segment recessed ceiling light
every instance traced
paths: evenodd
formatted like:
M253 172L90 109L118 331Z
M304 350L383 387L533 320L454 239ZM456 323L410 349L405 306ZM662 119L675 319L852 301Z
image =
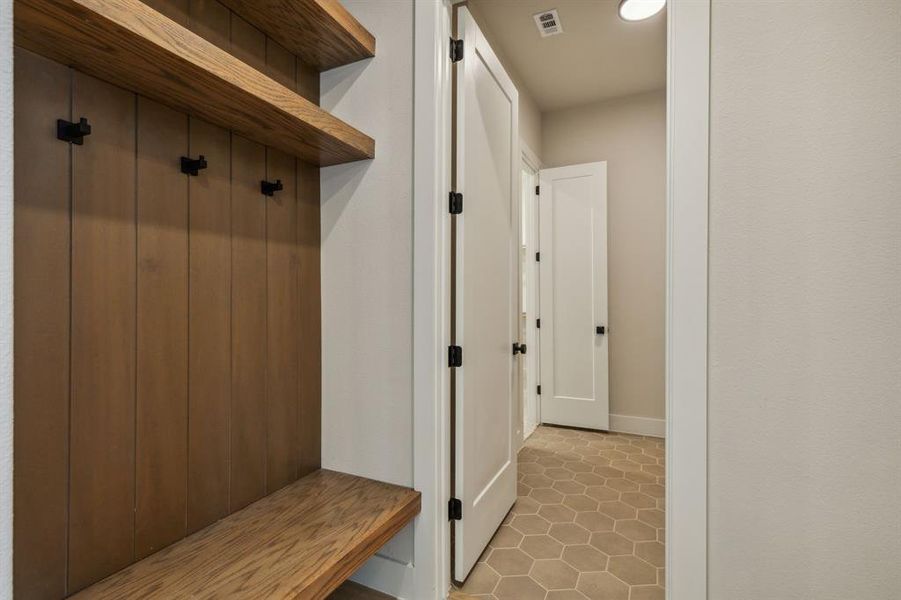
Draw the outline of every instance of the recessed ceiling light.
M653 16L662 10L667 0L621 0L619 7L619 14L621 18L627 21L639 21Z

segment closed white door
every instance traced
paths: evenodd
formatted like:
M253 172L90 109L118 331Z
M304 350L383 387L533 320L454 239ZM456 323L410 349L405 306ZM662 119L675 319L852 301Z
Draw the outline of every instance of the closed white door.
M607 201L606 162L600 162L540 170L540 202L541 420L546 423L605 430L609 429L608 354L607 316L608 312L607 276Z
M522 431L515 391L516 383L512 345L516 340L518 303L518 208L519 198L518 93L465 6L458 9L458 38L463 40L464 57L455 64L456 86L456 146L455 191L463 194L463 212L455 217L456 234L455 321L455 341L462 349L462 366L455 369L454 492L462 507L462 519L454 522L454 579L463 582L516 499L516 431Z

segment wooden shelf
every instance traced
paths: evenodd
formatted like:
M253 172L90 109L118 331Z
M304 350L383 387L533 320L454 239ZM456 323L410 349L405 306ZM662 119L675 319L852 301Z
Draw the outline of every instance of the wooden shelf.
M420 512L420 494L410 489L336 472L320 470L193 535L119 572L76 595L78 599L161 598L228 598L232 599L281 598L324 599Z
M35 52L232 130L249 138L286 151L314 165L325 166L374 157L374 141L369 137L138 0L15 0L15 31L16 43ZM87 117L102 128L102 115L78 115Z
M256 26L307 63L321 71L375 56L375 38L336 0L220 0L240 16Z

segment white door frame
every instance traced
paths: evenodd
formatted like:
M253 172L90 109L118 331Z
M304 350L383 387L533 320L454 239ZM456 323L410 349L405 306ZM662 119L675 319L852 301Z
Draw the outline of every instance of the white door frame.
M710 22L710 0L670 0L668 7L667 194L666 404L667 408L667 600L701 600L707 596L707 243ZM414 147L414 358L414 486L423 493L423 512L417 522L415 546L416 599L442 598L450 584L449 528L445 513L449 494L448 426L449 400L445 350L448 344L448 218L450 111L446 101L451 93L448 47L451 0L415 0Z
M710 0L676 0L668 3L667 79L667 176L666 386L666 482L667 486L666 588L668 600L707 599L707 435L708 213L710 46Z
M540 333L534 320L540 313L539 289L540 283L539 270L530 255L539 246L539 207L536 194L531 190L522 189L520 194L521 200L520 222L529 214L529 238L532 242L525 260L533 275L532 287L528 291L530 298L521 297L520 306L533 306L533 314L529 314L523 339L528 345L528 352L526 356L527 366L533 375L531 390L525 386L530 382L522 379L520 390L520 402L522 406L522 435L519 441L521 445L541 422L540 411L540 399L537 394L536 386L540 381ZM534 174L534 185L538 185L541 162L530 148L521 139L521 168L529 168ZM534 399L534 427L526 429L526 404L525 399L528 394ZM534 200L530 205L524 206L522 200L527 192ZM525 271L521 271L521 276L525 278ZM534 335L530 338L529 333L533 331ZM522 293L522 284L519 291Z

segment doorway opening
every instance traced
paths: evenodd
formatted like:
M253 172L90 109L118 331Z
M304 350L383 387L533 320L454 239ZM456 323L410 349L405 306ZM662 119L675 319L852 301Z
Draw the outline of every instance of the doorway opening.
M576 597L664 597L665 431L666 145L666 12L638 24L621 20L613 3L558 2L553 8L530 2L472 0L454 7L452 189L463 201L451 209L453 272L451 279L453 459L452 491L453 575L460 592L492 598L541 596L563 590ZM544 15L551 15L556 33L546 36Z

